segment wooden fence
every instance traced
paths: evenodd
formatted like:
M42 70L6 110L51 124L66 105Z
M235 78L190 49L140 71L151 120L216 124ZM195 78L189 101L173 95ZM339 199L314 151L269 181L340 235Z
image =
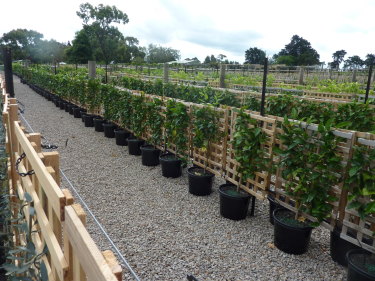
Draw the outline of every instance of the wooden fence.
M3 111L2 112L4 125L6 130L6 148L9 155L9 192L14 201L21 202L25 199L26 192L32 197L32 202L23 208L29 226L33 229L32 240L35 246L37 253L41 253L46 245L48 246L48 253L42 257L48 271L48 280L62 281L67 280L122 280L122 270L114 255L111 251L100 251L85 227L86 221L86 215L80 204L74 204L74 199L68 189L60 189L59 156L58 152L43 152L41 148L41 135L37 133L30 134L25 132L18 119L18 107L16 99L7 97L3 81L0 76L2 92ZM15 230L14 246L25 246L25 236ZM20 176L19 173L26 173L31 170L35 171L32 175ZM34 216L29 216L32 208L36 211ZM12 210L15 216L17 210Z

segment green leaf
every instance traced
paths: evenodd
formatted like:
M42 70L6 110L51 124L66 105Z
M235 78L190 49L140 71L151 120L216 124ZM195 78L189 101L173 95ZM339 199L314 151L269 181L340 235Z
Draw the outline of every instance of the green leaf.
M360 167L352 167L349 171L349 176L352 177L356 174L357 174L357 172L362 168Z

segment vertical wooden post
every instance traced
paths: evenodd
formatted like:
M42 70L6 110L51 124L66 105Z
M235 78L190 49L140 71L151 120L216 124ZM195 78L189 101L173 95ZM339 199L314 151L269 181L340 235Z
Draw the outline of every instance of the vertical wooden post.
M56 151L52 151L54 152L44 152L43 154L44 158L44 162L45 166L51 166L54 170L54 178L57 184L60 186L61 182L60 171L60 164L59 153Z
M299 72L299 85L303 85L304 83L304 69L305 71L304 67L300 67Z
M78 259L74 253L73 254L73 280L85 281L86 279L86 275ZM84 226L86 227L86 214L80 204L73 204L72 206L76 213L79 218Z
M221 88L225 88L225 75L226 67L225 69L226 65L225 64L221 64L220 67L220 78L219 87Z
M350 81L354 83L357 82L356 73L357 75L357 71L355 68L352 73L352 79L351 80L353 81Z
M164 75L163 74L163 79L164 83L168 83L169 81L169 65L166 63L164 63L163 73Z
M96 77L96 61L88 61L88 70L89 78L95 79Z
M9 134L8 136L10 144L10 152L11 150L10 156L11 164L12 186L13 190L16 190L16 184L18 177L18 176L15 169L15 163L16 161L14 153L18 152L18 148L17 139L15 132L15 127L14 122L19 120L18 119L18 105L16 104L10 104L9 107L9 116L8 120L9 122L8 126L9 130ZM10 103L13 101L16 101L16 99L9 99Z
M14 92L13 77L12 66L11 49L8 47L4 47L3 52L4 65L5 79L5 84L7 93L11 96L9 97L13 97L15 96Z

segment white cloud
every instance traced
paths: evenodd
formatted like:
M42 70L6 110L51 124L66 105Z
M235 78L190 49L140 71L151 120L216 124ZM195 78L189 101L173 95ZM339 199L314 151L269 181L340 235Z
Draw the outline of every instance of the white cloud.
M279 51L290 42L291 37L296 34L308 40L321 56L322 61L330 62L332 53L342 48L348 52L347 56L358 55L363 58L368 53L374 53L375 37L375 23L373 19L375 0L359 0L355 2L347 0L318 0L312 1L290 0L266 0L262 1L240 0L225 1L171 0L124 0L100 1L87 1L94 5L101 3L108 5L115 5L129 15L130 23L119 28L127 36L137 37L144 46L153 43L171 47L181 50L182 58L195 56L203 60L206 55L223 53L231 60L244 61L245 50L251 47L261 48L271 55ZM45 38L66 42L73 39L75 32L81 28L81 20L75 15L80 3L84 2L72 0L59 1L53 0L39 0L29 1L13 0L2 3L0 34L19 28L33 29L44 34Z

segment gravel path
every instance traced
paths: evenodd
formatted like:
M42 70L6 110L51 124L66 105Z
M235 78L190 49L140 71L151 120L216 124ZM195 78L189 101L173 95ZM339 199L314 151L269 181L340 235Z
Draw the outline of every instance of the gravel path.
M257 201L254 217L248 217L244 220L236 222L220 217L218 187L223 181L216 178L212 195L205 197L196 197L188 193L186 170L181 178L175 179L162 178L160 167L146 167L141 165L140 157L128 155L127 147L116 146L114 139L106 139L103 133L98 133L92 128L85 128L81 120L75 118L38 95L14 77L16 97L26 106L24 116L36 132L39 132L52 143L58 145L61 158L61 167L132 267L142 280L186 280L186 274L193 274L199 281L208 280L343 280L346 275L345 269L332 261L329 254L329 232L322 228L314 229L309 250L306 254L298 256L288 255L270 246L273 241L273 228L268 219L268 202ZM88 217L88 230L102 251L111 247L97 226ZM124 280L132 280L130 274L124 269ZM70 187L64 180L61 187Z

